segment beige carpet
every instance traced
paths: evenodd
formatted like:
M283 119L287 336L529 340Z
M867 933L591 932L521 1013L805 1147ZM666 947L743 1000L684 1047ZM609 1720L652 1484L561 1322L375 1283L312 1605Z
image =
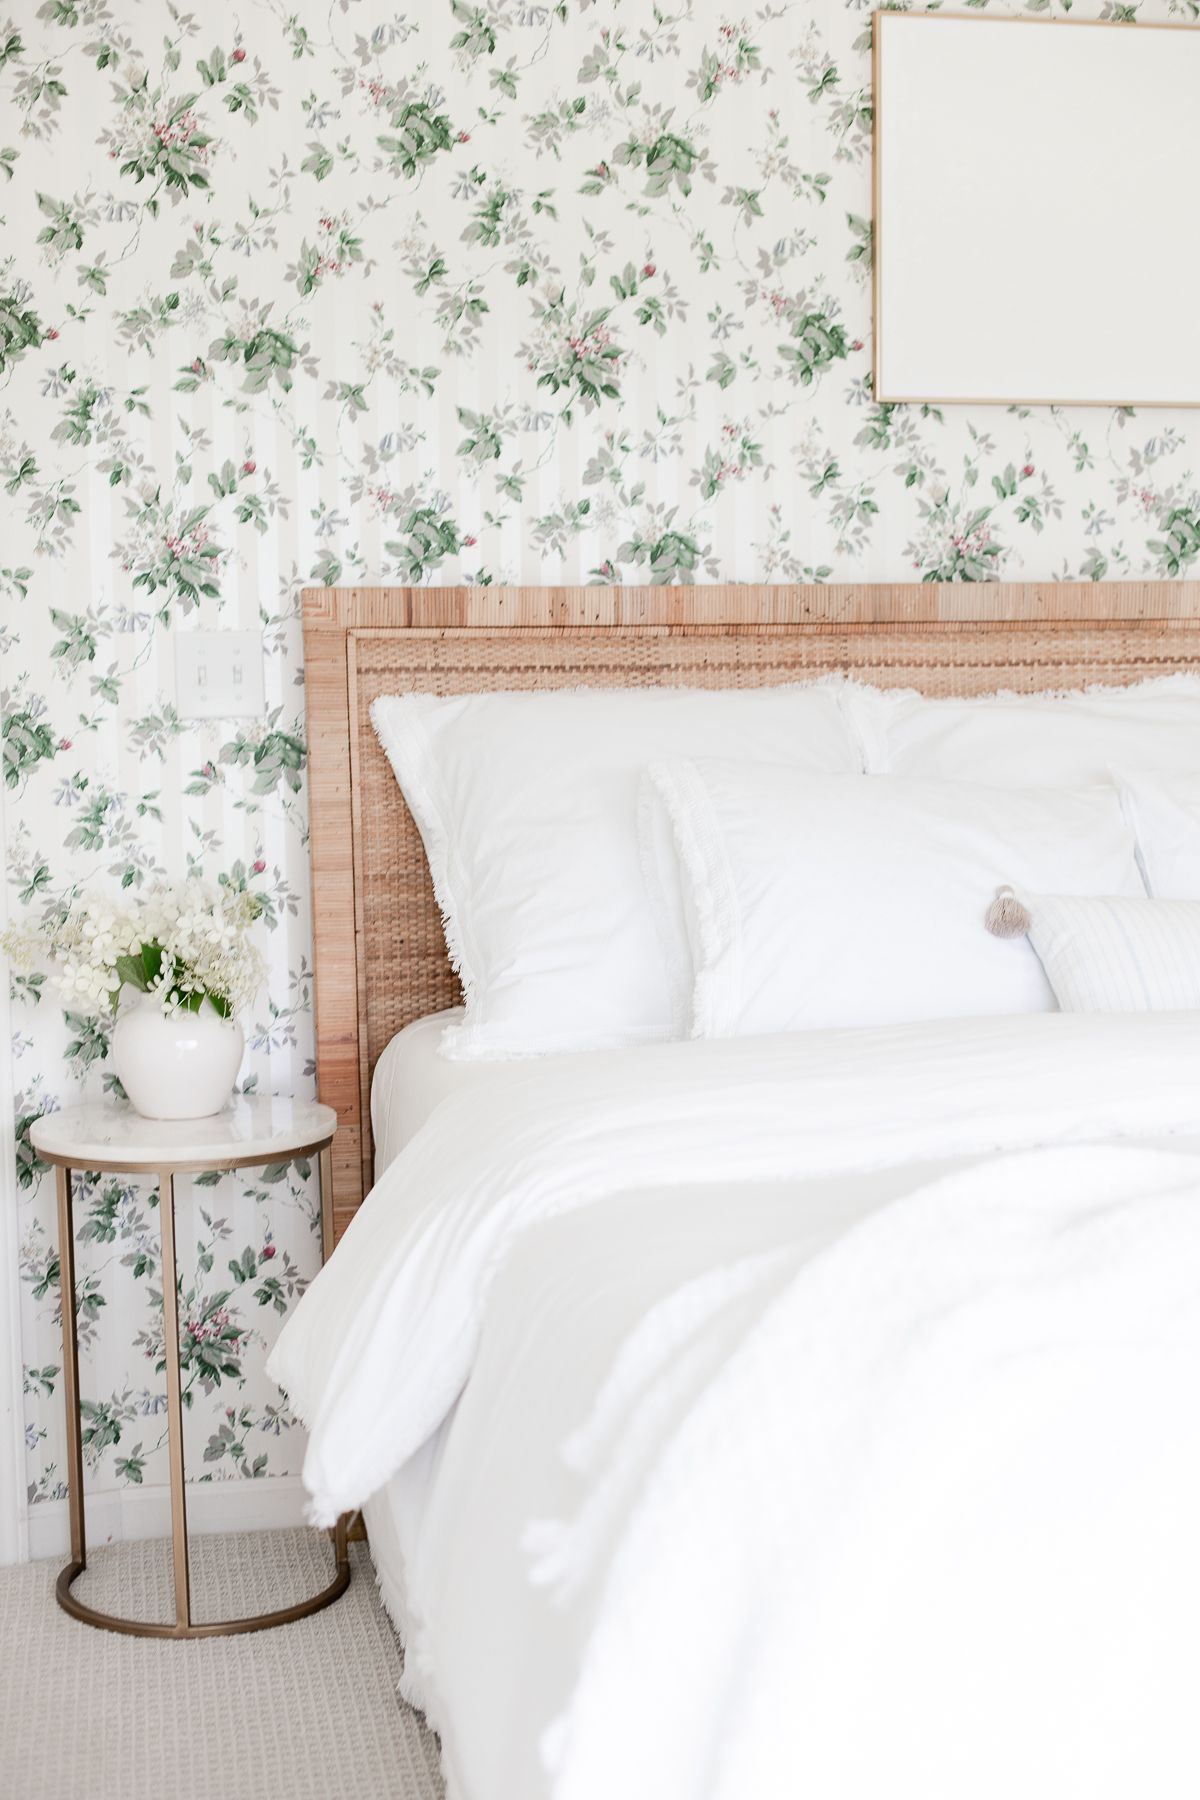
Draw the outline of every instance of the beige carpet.
M0 1571L0 1794L9 1800L301 1800L442 1800L436 1740L395 1692L402 1660L397 1641L379 1602L368 1551L356 1543L351 1588L330 1609L286 1627L238 1637L176 1642L122 1636L81 1625L64 1614L53 1599L59 1563L42 1562ZM279 1606L323 1586L331 1574L331 1551L321 1534L296 1530L196 1538L191 1545L196 1618L228 1616ZM166 1541L115 1546L96 1552L75 1590L89 1603L133 1616L170 1617L170 1551Z

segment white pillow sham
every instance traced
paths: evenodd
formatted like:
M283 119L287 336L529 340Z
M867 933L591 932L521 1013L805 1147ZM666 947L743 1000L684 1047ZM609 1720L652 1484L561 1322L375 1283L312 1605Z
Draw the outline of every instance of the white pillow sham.
M1031 918L1028 936L1064 1012L1138 1012L1200 1009L1200 900L1164 900L1115 897L1093 898L1058 895L1022 896Z
M974 698L929 698L910 690L883 690L853 683L846 688L846 706L864 745L867 771L931 779L959 779L1000 786L1079 786L1106 780L1111 765L1154 771L1200 771L1200 675L1180 674L1122 687L1101 687L1026 695L1004 693Z
M858 770L862 755L839 707L840 680L726 692L670 688L506 692L444 698L427 695L379 698L372 707L373 722L423 837L452 959L463 981L466 1015L443 1034L442 1053L455 1058L486 1058L624 1045L676 1036L681 1030L638 854L637 799L641 770L653 759L710 752L824 771Z
M1170 771L1160 774L1114 770L1114 778L1138 845L1138 853L1149 894L1158 899L1200 899L1200 772Z
M1131 833L1112 786L1066 790L995 789L968 783L848 776L809 776L784 766L676 759L650 768L641 831L649 887L659 895L665 929L682 914L694 964L691 1035L713 1037L1053 1010L1055 995L1026 939L1000 941L983 930L983 918L997 886L1004 880L1039 892L1144 894Z

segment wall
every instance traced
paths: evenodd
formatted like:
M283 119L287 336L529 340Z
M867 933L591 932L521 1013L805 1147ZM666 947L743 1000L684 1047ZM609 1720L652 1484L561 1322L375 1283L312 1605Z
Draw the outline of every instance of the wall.
M394 11L364 0L245 0L182 12L162 0L51 0L0 33L5 256L0 295L3 663L10 907L35 918L75 883L141 884L194 867L250 879L269 899L270 982L253 1019L246 1085L313 1091L299 590L305 582L983 579L1177 575L1200 546L1195 415L874 407L870 399L869 14L818 1L739 14L713 5L436 3ZM224 1369L205 1371L189 1334L191 1468L207 1483L295 1474L301 1437L260 1373L263 1347L315 1268L314 1186L294 1168L194 1189L182 1229L185 1316L196 1326L223 1309L234 1331ZM150 1193L109 1177L87 1189L80 1208L89 1479L95 1488L144 1492L165 1480L156 1217ZM53 1184L28 1151L30 1118L106 1088L105 1031L62 1010L49 989L18 981L13 1015L23 1356L31 1514L64 1491ZM182 723L173 706L173 634L197 626L262 626L267 650L268 715L247 731ZM986 218L947 221L946 256L988 256Z

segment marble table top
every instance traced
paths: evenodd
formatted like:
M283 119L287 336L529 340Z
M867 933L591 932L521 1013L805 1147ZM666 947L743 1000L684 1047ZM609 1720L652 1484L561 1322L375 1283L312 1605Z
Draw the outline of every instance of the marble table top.
M236 1096L221 1112L206 1118L187 1120L157 1120L145 1118L125 1103L97 1102L50 1112L36 1120L29 1131L32 1145L45 1159L81 1169L104 1164L126 1172L184 1165L207 1170L226 1162L280 1161L295 1151L318 1146L334 1136L338 1119L334 1109L319 1103L278 1096Z

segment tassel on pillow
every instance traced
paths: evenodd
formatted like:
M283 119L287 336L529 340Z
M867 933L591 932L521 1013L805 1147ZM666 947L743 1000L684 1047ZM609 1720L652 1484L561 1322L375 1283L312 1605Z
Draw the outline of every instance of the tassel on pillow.
M1025 935L1030 929L1031 917L1028 909L1017 896L1011 886L1004 885L998 888L995 897L987 909L984 922L989 933L1001 939L1015 938Z

